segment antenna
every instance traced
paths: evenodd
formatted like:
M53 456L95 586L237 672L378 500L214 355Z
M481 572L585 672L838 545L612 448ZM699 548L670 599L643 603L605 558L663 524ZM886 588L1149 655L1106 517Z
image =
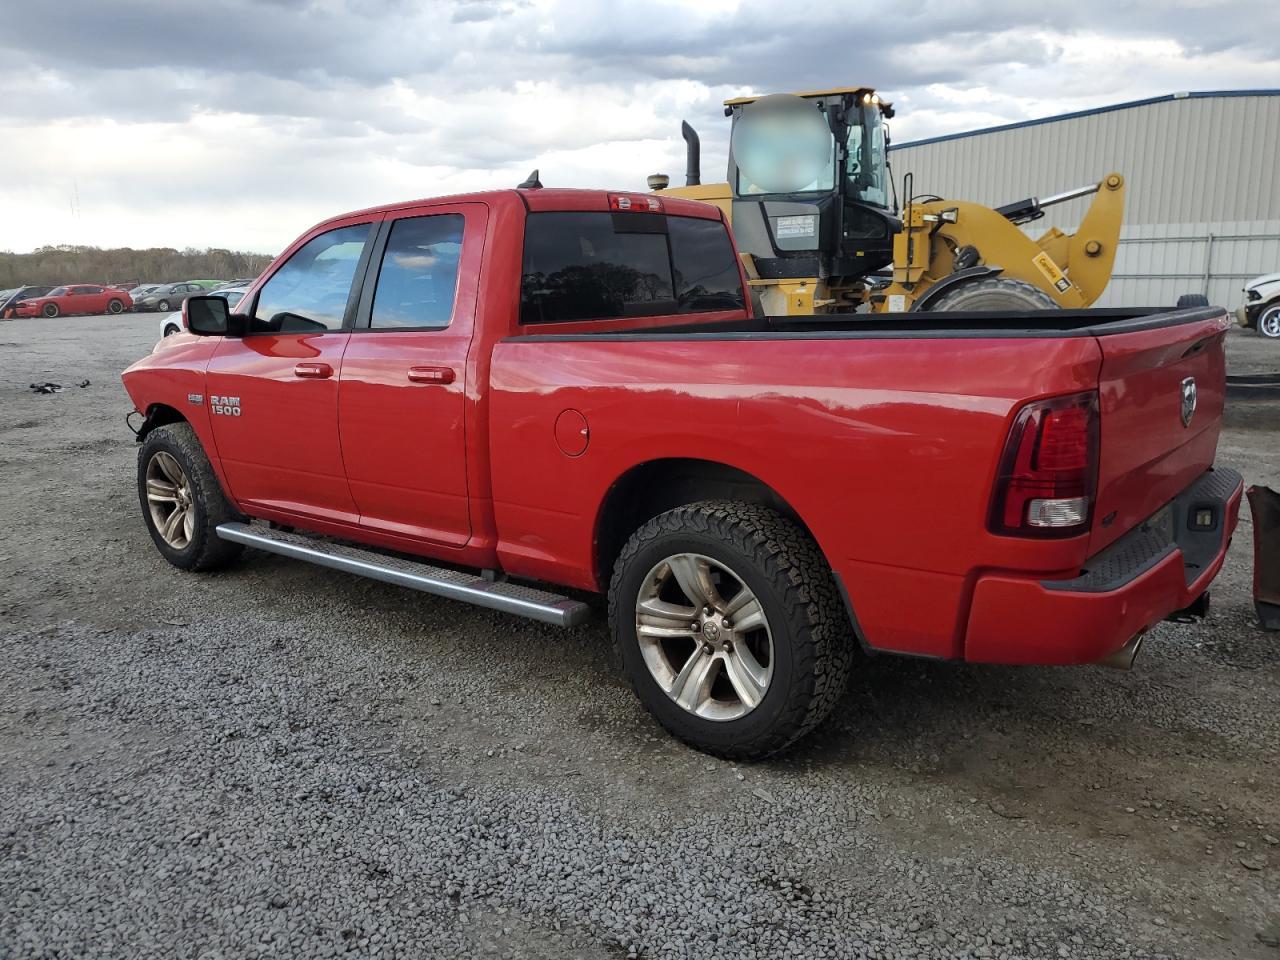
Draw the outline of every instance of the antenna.
M539 178L539 171L536 167L529 175L526 180L518 185L517 189L541 189L543 186Z

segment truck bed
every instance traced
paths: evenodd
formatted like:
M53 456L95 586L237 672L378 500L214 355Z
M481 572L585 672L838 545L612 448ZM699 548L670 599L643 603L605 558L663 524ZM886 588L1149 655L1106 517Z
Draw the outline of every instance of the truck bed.
M1132 309L882 316L832 315L679 323L644 330L515 334L496 344L491 367L493 504L499 527L520 534L503 544L503 566L562 583L570 570L591 566L599 542L594 507L645 462L720 463L771 489L812 532L841 579L869 646L933 656L964 657L965 623L973 583L987 570L1035 581L1076 578L1092 558L1149 519L1207 472L1214 462L1225 389L1223 338L1229 322L1221 309ZM1102 426L1096 492L1088 529L1061 539L1005 536L988 528L991 493L1010 428L1021 407L1038 399L1095 392ZM546 440L549 424L575 423L587 445L566 455ZM1180 404L1187 390L1198 394L1194 414L1180 418ZM608 570L597 566L597 581L572 585L599 588Z
M562 334L523 333L521 337L548 341L570 341L601 338L617 341L669 339L676 336L698 339L744 339L855 338L866 339L1103 337L1192 323L1225 315L1221 308L1130 307L1027 311L978 311L934 313L869 314L827 314L807 316L771 316L715 322L697 321L623 332L605 330Z

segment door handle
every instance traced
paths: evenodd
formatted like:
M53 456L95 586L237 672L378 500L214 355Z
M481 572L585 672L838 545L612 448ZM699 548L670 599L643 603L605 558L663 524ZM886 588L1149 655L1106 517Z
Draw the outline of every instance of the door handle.
M300 378L325 379L332 376L333 370L329 363L319 362L300 362L294 366L294 375Z
M409 368L407 376L410 381L415 383L447 385L455 381L455 371L449 366L414 366Z

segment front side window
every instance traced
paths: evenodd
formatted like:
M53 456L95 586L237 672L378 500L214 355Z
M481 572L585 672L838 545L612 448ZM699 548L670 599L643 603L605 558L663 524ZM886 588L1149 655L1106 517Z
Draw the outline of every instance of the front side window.
M301 333L341 329L354 276L371 228L371 224L360 224L332 230L314 237L300 248L270 278L259 293L252 317L252 332L281 333Z
M47 296L54 297L65 296L69 292L67 287L57 287L48 293Z
M370 326L375 329L413 328L420 329L443 329L450 324L456 292L465 221L461 214L438 215L400 219L393 223L379 271L371 313Z
M643 213L550 212L530 214L527 220L521 291L521 323L543 323L662 315L743 308L743 295L736 261L726 228L721 222Z

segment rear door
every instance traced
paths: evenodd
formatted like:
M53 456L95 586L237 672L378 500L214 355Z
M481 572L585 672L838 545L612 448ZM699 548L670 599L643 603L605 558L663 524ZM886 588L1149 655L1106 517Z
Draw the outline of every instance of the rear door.
M216 446L233 495L241 502L288 514L354 524L359 515L347 484L338 432L338 381L358 297L357 277L362 277L377 217L363 217L327 224L302 240L259 289L247 311L252 329L244 338L223 338L207 367L207 395Z
M85 285L76 285L69 289L70 295L67 299L67 306L64 311L70 313L95 313L98 299L97 292L102 288Z
M1100 550L1170 501L1213 464L1225 398L1225 366L1224 337L1230 321L1221 315L1170 325L1155 317L1129 325L1136 329L1098 336L1103 358L1100 375L1101 443L1099 481L1090 551Z
M84 293L81 309L87 313L97 314L106 312L107 299L105 288L98 286L86 286L80 288Z
M359 509L361 525L374 530L452 546L465 545L471 534L468 492L465 421L469 350L473 335L488 207L479 202L434 206L387 217L371 258L357 321L343 360L339 406L340 435L351 493Z

